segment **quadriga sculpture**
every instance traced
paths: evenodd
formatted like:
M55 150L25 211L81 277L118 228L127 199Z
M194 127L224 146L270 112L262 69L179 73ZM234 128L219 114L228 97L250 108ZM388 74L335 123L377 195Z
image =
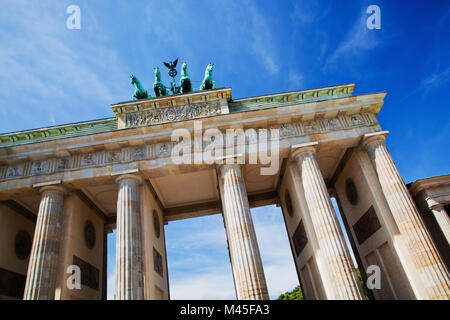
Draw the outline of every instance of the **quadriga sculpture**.
M181 92L183 93L187 93L192 91L192 86L190 78L187 72L187 66L186 62L183 62L181 69L181 75L180 82Z
M142 86L139 80L135 75L131 75L130 78L130 83L135 86L135 90L133 94L133 100L141 99L145 99L151 97L148 93Z
M164 85L161 80L161 73L158 66L154 69L155 79L153 86L155 94L157 97L162 96L166 96L168 95L166 87Z
M214 88L215 84L214 80L212 76L213 67L214 65L210 62L207 66L205 71L205 75L200 87L200 90L207 90L212 89Z

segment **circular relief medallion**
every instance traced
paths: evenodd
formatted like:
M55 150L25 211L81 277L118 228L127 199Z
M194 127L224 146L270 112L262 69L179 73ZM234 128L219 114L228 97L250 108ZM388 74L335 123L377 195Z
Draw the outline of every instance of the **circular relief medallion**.
M292 202L289 191L286 190L285 197L285 202L286 208L288 215L292 217L293 213L293 209Z
M27 259L31 251L32 242L30 234L26 231L24 230L20 230L16 235L14 244L15 248L15 253L18 258L22 260Z
M153 210L153 221L155 234L158 239L160 237L161 227L159 218L158 214L156 210Z
M92 249L95 245L96 239L96 232L95 228L93 224L90 220L86 220L84 228L84 237L85 243L88 249Z
M350 178L346 180L345 191L346 189L346 195L348 200L352 205L356 205L358 201L358 193L355 185L352 179L350 179Z

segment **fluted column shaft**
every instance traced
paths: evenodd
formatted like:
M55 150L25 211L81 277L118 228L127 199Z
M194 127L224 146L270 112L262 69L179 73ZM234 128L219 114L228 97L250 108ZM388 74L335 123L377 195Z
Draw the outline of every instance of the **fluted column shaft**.
M64 196L65 188L56 186L48 186L40 189L41 195L41 199L34 236L30 258L28 268L24 294L24 300L53 300L55 295L56 275L59 253L60 237L62 222L62 217Z
M359 280L355 271L352 265L351 258L347 248L343 234L341 230L322 175L315 157L315 145L318 143L310 143L305 146L295 149L291 156L296 160L297 167L301 178L305 198L309 213L317 238L321 253L320 257L327 273L329 282L324 286L330 288L327 293L328 299L345 299L356 300L363 299L363 295Z
M427 295L417 293L419 299L450 299L450 292L449 285L450 283L449 274L427 231L416 207L388 151L384 142L384 135L371 135L363 140L363 144L371 160L377 174L382 189L395 221L405 241L407 249L413 261L421 282L428 293Z
M265 276L262 263L250 210L246 191L239 164L228 164L220 167L220 184L223 213L228 241L237 296L238 300L260 300L269 299Z
M143 289L143 264L141 224L140 201L140 186L142 179L136 175L124 174L115 179L118 184L117 217L116 227L117 232L116 237L116 300L141 300L144 298Z
M450 219L443 205L435 205L437 206L431 208L432 213L436 221L440 228L448 243L450 244Z

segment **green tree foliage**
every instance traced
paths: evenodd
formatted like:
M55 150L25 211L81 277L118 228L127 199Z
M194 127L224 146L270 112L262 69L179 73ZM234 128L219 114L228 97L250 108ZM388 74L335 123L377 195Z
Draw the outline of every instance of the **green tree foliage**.
M368 292L368 289L363 279L360 271L359 268L356 268L356 271L362 287L363 288L363 292L366 300L370 300Z
M300 286L298 286L290 292L287 292L280 295L277 299L278 300L303 300L303 295Z
M278 300L304 300L302 292L300 286L298 286L290 292L287 292L280 295L277 299ZM359 269L357 267L356 271L362 287L364 292L365 298L367 300L369 300L368 290L363 280Z

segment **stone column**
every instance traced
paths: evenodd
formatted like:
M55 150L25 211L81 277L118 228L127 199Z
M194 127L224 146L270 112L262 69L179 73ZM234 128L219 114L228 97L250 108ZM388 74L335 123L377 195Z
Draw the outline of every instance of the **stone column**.
M141 300L144 298L143 289L143 260L142 247L140 197L140 185L143 181L141 177L137 175L125 174L115 178L118 185L117 216L116 227L116 286L115 290L116 294L115 300Z
M331 299L345 299L358 300L363 299L363 294L361 286L355 270L352 265L350 253L349 253L332 204L326 185L315 157L315 150L318 143L314 142L294 146L291 156L296 162L303 188L305 198L309 213L318 242L321 253L319 257L321 261L328 278L324 282L325 288L332 288L327 290L327 296Z
M439 204L430 208L435 219L440 228L448 243L450 244L450 220L446 211L443 204Z
M240 167L238 164L227 164L219 167L220 186L223 214L228 242L231 261L237 296L238 300L267 300L269 297L262 263L250 210L246 191Z
M53 300L55 295L56 275L59 253L60 237L62 222L63 202L66 189L60 186L47 186L40 189L41 195L41 199L31 252L28 268L27 276L24 293L24 300Z
M449 274L427 231L416 207L388 151L384 142L387 131L364 135L362 141L362 145L366 150L371 160L377 174L381 187L394 219L405 242L407 251L408 251L414 263L415 268L419 274L419 278L428 294L417 292L419 299L450 299L450 281Z

